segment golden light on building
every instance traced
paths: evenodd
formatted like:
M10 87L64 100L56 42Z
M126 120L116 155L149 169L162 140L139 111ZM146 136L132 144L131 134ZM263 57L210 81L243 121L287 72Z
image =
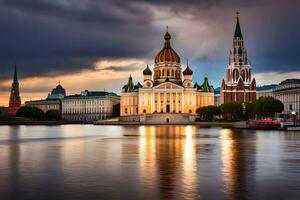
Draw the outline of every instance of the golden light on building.
M192 78L193 72L188 64L185 70L182 73L181 60L179 56L171 46L171 36L168 31L167 31L164 37L164 45L161 51L155 56L153 69L152 71L148 65L143 72L144 79L143 84L140 83L134 84L132 76L130 76L126 85L123 85L121 97L121 120L126 121L137 121L160 122L175 122L192 121L194 120L193 115L195 115L198 108L203 106L214 105L214 89L209 83L206 76L202 85L192 83L193 77Z

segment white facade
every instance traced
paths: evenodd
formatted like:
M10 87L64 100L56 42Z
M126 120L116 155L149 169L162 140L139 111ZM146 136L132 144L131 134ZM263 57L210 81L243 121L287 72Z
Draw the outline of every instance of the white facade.
M282 113L286 115L291 115L292 112L296 112L297 116L299 116L300 112L300 79L287 79L279 84L278 88L277 86L274 92L275 98L281 101L284 105L284 110Z
M119 97L115 96L107 96L109 95L101 96L93 96L76 95L72 96L66 97L62 100L62 117L64 120L73 121L78 121L91 122L96 120L100 120L109 118L113 116L113 109L114 105L118 104L120 101Z

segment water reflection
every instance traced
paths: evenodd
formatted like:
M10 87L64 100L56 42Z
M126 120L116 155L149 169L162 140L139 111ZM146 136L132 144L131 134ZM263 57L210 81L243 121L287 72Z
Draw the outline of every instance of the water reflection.
M230 129L203 129L193 126L92 126L13 127L4 127L0 136L0 199L125 199L189 199L287 199L299 199L300 189L300 134L295 132L228 130Z
M20 166L20 145L17 143L9 146L8 168L10 169L9 172L10 172L8 178L8 184L10 185L9 190L7 194L10 199L15 199L17 194L21 193L20 192L20 174L19 170ZM14 141L18 139L19 137L19 128L17 127L12 127L10 130L10 139Z
M174 198L175 190L181 191L182 199L194 199L197 195L196 188L197 190L197 183L196 168L197 164L196 159L195 138L195 127L187 126L188 127L180 126L162 126L156 127L147 126L141 127L140 148L140 161L142 173L141 179L144 179L146 184L150 184L150 188L156 185L152 183L157 181L160 192L160 196L165 199L170 199ZM154 179L158 175L157 180Z
M251 183L255 175L255 167L256 149L254 141L255 141L255 135L248 131L247 133L241 130L235 130L235 132L229 129L223 129L220 136L221 142L221 148L222 170L224 185L224 191L226 195L229 199L241 199L250 198L251 193L254 192L254 187L252 183ZM247 194L247 196L244 195Z

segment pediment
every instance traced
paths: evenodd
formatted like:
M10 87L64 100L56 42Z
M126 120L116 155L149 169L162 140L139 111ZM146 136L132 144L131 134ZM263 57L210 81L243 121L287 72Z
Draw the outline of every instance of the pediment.
M154 87L154 89L183 89L183 87L174 83L170 82L164 82L166 83L162 83Z

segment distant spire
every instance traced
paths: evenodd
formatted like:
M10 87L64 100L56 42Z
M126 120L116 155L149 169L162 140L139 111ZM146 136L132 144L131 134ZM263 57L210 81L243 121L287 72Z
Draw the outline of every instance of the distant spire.
M243 37L241 31L239 20L239 16L240 14L237 10L236 15L236 21L237 19L236 25L234 37L244 38Z
M189 66L188 62L188 58L187 61L187 66Z
M14 70L14 82L18 82L17 71L17 65L15 63Z

